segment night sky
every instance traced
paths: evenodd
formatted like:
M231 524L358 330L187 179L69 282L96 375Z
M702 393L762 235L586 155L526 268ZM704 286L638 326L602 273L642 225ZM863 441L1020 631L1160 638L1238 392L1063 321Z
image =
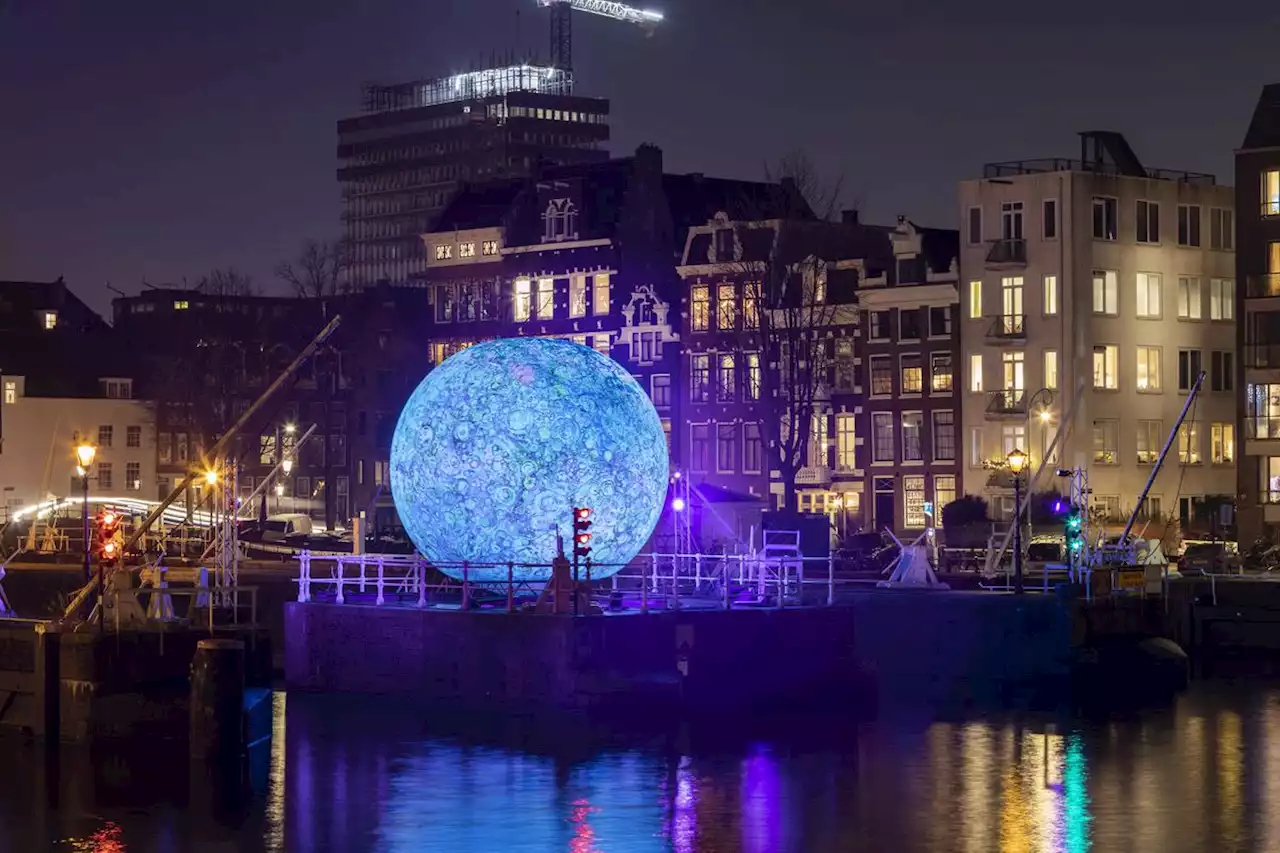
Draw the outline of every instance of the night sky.
M924 224L955 225L955 181L978 174L984 161L1078 154L1076 130L1122 130L1147 165L1213 172L1229 184L1231 160L1262 84L1280 81L1280 5L1271 0L1119 0L1062 4L971 0L941 3L953 12L925 12L931 4L837 0L652 0L668 20L652 39L628 25L580 14L574 19L578 92L612 99L613 153L624 156L644 141L663 147L668 169L757 179L766 163L791 150L805 149L827 176L843 175L847 197L877 222L905 213ZM334 122L357 112L361 80L395 81L460 70L512 47L545 53L548 15L531 0L364 0L339 4L280 0L201 2L45 0L0 0L0 279L66 279L91 305L107 311L111 285L130 294L148 283L181 283L217 266L234 265L252 274L269 291L282 289L270 272L307 238L339 235Z

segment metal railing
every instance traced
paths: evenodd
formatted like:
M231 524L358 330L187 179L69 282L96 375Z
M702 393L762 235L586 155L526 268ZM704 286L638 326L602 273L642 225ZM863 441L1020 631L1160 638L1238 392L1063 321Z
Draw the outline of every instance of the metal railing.
M1244 368L1265 369L1280 368L1280 343L1251 343L1245 342L1242 358Z
M1280 417L1246 416L1244 420L1244 430L1246 439L1265 440L1280 440Z
M993 322L987 331L987 337L1002 339L1016 338L1020 339L1026 337L1025 315L1000 315L995 317Z
M1270 274L1252 275L1245 277L1245 297L1250 298L1259 298L1280 296L1280 273L1268 273Z
M986 410L988 414L999 415L1025 415L1027 411L1027 397L1024 389L1006 389L990 392L990 398Z
M1024 160L989 163L984 166L984 179L1055 172L1076 171L1120 176L1127 174L1113 164L1066 158L1035 158ZM1217 182L1213 174L1158 168L1145 168L1148 179L1169 180L1202 185L1213 185Z
M1276 199L1266 199L1261 202L1261 215L1265 217L1280 216L1280 200Z
M990 246L986 258L987 264L1012 264L1025 265L1027 261L1027 244L1024 238L1004 238L990 241Z

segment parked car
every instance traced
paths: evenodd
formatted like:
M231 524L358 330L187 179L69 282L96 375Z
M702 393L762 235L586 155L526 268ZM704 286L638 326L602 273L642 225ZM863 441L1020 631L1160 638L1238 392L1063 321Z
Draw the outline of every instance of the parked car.
M1192 573L1209 574L1238 574L1241 569L1241 562L1237 544L1232 542L1220 541L1186 542L1179 564L1179 571L1184 574Z

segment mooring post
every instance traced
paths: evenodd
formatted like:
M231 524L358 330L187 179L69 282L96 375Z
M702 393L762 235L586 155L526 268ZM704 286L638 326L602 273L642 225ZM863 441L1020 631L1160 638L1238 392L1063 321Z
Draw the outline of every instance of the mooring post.
M465 611L470 609L469 571L469 562L464 560L463 565L462 590L461 609Z
M298 602L306 602L310 600L310 552L304 549L299 556L300 571L299 579Z
M507 566L507 605L506 609L509 614L514 612L514 566L513 561L508 561Z
M190 704L190 748L192 758L209 761L240 755L243 749L243 713L245 646L239 641L224 639L206 639L198 641L191 671Z
M344 592L344 561L340 558L336 558L336 580L337 586L336 603L341 604L345 603Z
M829 553L828 558L828 580L827 605L831 607L834 603L834 554Z
M425 576L426 568L425 563L422 559L415 557L413 563L413 569L417 586L418 597L417 606L424 609L426 605L425 590L426 592Z

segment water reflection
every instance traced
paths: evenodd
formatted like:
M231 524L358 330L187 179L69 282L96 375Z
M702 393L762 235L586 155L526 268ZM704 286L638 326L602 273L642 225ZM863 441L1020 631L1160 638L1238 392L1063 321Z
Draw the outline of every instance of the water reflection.
M254 810L222 822L198 819L197 789L182 788L185 770L156 762L173 754L156 748L106 755L68 752L52 765L32 746L0 740L0 756L13 771L0 782L0 851L50 849L110 853L220 849L283 851L568 851L574 853L853 851L1049 853L1100 851L1274 850L1280 842L1280 690L1201 685L1168 709L1093 725L1074 719L993 718L922 725L895 721L838 725L822 740L708 741L701 732L618 744L581 731L551 733L521 728L479 742L430 717L305 696L275 697L274 741L266 754Z

